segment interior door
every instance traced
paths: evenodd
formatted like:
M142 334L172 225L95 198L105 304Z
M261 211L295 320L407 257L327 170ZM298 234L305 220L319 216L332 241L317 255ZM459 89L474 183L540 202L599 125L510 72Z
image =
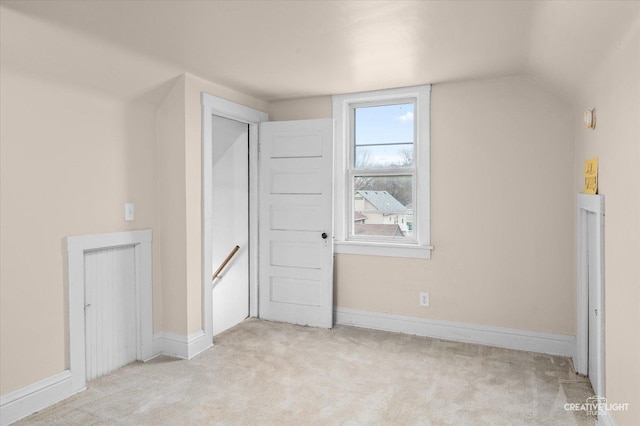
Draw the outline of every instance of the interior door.
M588 272L587 276L588 282L588 376L596 395L601 395L598 386L598 357L597 332L599 324L597 316L603 313L598 312L597 283L597 247L595 234L596 226L595 213L586 213L587 229L587 254Z
M333 123L331 119L278 122L266 122L260 124L260 157L259 306L259 316L264 319L327 328L332 328L333 292L332 196L333 182Z
M215 271L237 244L240 248L213 284L212 297L213 336L243 321L249 314L249 162L248 124L213 115L212 120L213 187L212 192L212 264Z
M125 246L85 252L85 259L85 354L86 380L91 380L109 373L137 359L136 304L136 283L135 250L133 246Z

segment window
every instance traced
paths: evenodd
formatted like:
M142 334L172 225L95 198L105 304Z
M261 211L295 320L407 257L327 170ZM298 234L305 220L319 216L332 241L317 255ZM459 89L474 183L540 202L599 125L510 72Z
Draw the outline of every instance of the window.
M407 88L333 96L335 127L335 208L335 252L343 253L426 258L430 257L429 121L430 85Z

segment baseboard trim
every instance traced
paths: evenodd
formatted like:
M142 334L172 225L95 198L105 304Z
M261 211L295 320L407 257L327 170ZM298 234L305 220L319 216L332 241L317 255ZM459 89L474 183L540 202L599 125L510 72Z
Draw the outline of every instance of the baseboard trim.
M471 324L393 314L354 310L345 308L335 308L334 313L335 323L345 325L389 331L448 340L486 345L569 357L573 356L576 344L574 336L529 331Z
M201 330L201 331L193 334L188 337L188 359L191 359L213 346L212 340L206 338L205 330Z
M0 425L4 426L8 425L56 403L73 395L72 386L71 373L69 369L55 375L26 386L13 392L7 394L0 397Z
M204 330L202 330L188 336L180 335L174 333L166 332L157 333L153 341L154 350L158 355L163 354L176 357L183 359L191 359L212 346L212 342L207 341Z

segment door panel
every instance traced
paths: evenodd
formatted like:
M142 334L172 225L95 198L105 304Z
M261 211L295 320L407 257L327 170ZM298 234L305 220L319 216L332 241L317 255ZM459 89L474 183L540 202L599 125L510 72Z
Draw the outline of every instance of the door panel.
M322 243L277 241L271 241L271 266L283 266L293 268L321 269L322 265Z
M299 168L295 169L290 169L276 164L282 162L274 161L274 166L279 168L272 170L271 177L271 184L270 188L272 194L308 194L321 195L323 190L323 177L320 170L311 168L303 169Z
M213 134L212 145L213 157L212 224L212 264L215 271L233 249L237 244L240 248L213 284L212 303L213 336L241 322L249 316L249 250L248 215L249 210L248 125L229 119L213 116L212 128Z
M322 157L322 136L321 132L298 133L292 132L287 133L277 133L273 135L271 150L271 158L293 158L316 157Z
M260 131L260 270L259 274L260 290L260 317L266 319L327 328L332 327L333 293L332 194L332 136L333 130L332 119L261 123Z
M284 203L279 205L272 205L270 216L271 221L270 225L272 230L307 231L321 231L323 226L321 212L317 205L311 204L312 205L288 204Z
M273 302L297 304L320 307L319 303L322 293L322 281L316 280L301 279L277 277L271 277L270 287L271 287L270 301Z
M598 358L597 335L598 324L597 273L597 248L595 232L596 228L596 218L594 213L587 213L587 234L588 292L588 376L596 395L601 395L598 388L597 366Z
M135 250L133 246L126 246L85 252L84 258L85 272L85 322L86 380L91 380L109 373L136 360L137 356L136 309L136 289Z

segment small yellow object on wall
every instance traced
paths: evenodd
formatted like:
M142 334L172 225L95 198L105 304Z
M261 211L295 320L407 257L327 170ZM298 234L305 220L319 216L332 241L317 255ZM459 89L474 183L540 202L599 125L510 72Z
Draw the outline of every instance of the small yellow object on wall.
M598 158L596 157L585 161L584 170L584 194L598 194Z

